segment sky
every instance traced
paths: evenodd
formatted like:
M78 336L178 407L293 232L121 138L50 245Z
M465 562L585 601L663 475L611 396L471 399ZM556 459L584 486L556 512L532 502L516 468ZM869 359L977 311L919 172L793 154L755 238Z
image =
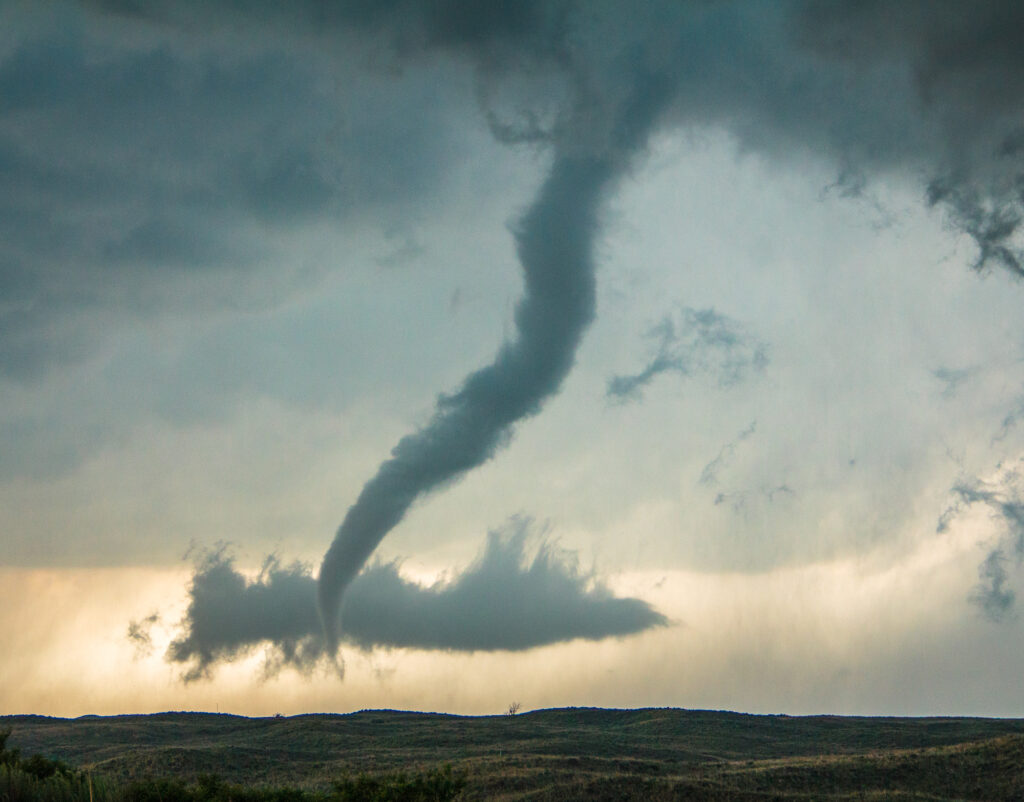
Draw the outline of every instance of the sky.
M1024 338L1018 324L1024 272L1024 8L1014 2L698 2L412 0L197 4L147 0L29 3L0 3L0 702L0 712L60 715L202 710L258 715L388 708L483 714L561 706L671 706L767 713L1024 716Z

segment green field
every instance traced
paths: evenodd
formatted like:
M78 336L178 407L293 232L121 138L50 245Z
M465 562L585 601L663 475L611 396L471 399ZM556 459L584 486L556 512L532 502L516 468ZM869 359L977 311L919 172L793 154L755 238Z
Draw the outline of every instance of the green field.
M725 799L1024 800L1024 720L956 718L890 718L757 716L723 712L658 709L631 710L553 709L508 716L471 717L389 711L365 711L352 714L257 718L198 713L173 713L68 719L33 716L0 716L0 730L11 730L7 748L62 761L110 788L128 788L132 782L169 778L195 788L200 778L247 788L291 788L307 792L302 798L329 798L336 780L432 776L447 763L466 782L459 799ZM0 802L6 799L0 777Z

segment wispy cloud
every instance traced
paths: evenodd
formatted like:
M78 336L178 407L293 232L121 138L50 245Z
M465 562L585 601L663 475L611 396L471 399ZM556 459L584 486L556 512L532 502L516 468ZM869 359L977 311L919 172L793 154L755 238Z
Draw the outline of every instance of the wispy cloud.
M699 309L683 306L649 329L644 338L650 343L651 356L645 366L636 373L616 375L607 382L606 396L614 401L623 402L640 399L643 390L659 375L673 373L683 377L699 375L710 376L722 387L729 387L741 381L749 375L763 372L768 363L767 345L738 322L711 309Z
M1010 581L1006 567L1007 558L1000 547L992 550L979 566L978 572L980 581L970 593L969 600L980 607L985 617L996 622L1003 621L1011 615L1016 599L1016 593L1008 587Z
M955 369L945 367L941 367L932 371L932 376L943 384L942 397L948 400L954 398L958 392L961 386L974 376L976 372L975 368Z
M717 483L719 474L731 460L738 446L754 435L756 428L756 420L751 422L747 428L740 432L734 440L724 445L714 459L705 465L698 480L699 484L708 485Z
M134 646L138 657L144 657L153 653L153 644L151 632L152 627L161 620L159 614L154 612L148 616L138 620L129 621L126 637Z
M1001 423L998 431L992 438L992 443L1004 441L1010 433L1018 424L1024 416L1024 397L1018 397L1013 406L1005 415Z
M980 607L983 614L992 621L1000 621L1009 617L1015 604L1016 594L1011 585L1012 579L1007 569L1008 563L1019 567L1024 560L1024 477L1019 469L1024 460L1019 460L1016 465L1008 466L999 465L992 479L973 478L960 481L951 490L955 500L940 516L937 526L938 533L945 532L956 519L969 508L979 505L989 508L997 527L988 554L979 567L979 582L971 591L969 599Z

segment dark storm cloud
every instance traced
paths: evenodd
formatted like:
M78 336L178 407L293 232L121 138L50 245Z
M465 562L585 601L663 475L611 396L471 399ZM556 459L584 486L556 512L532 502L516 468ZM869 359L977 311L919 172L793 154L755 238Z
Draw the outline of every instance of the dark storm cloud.
M950 223L975 239L978 267L996 263L1020 273L1020 223L1024 209L1024 55L1024 11L1017 2L904 2L638 3L508 2L480 4L459 0L190 4L141 0L52 5L45 16L18 2L6 8L0 66L0 371L25 377L48 365L81 358L103 334L102 321L76 319L82 309L160 307L175 295L165 287L177 274L247 266L226 289L200 294L208 304L230 304L283 259L260 226L288 226L312 219L341 219L361 209L431 193L459 152L457 119L468 110L453 104L449 76L432 73L427 55L442 54L474 65L485 118L499 138L550 146L601 134L638 65L674 83L671 109L661 124L725 129L746 148L785 162L818 157L833 163L844 185L864 189L877 174L895 173L921 181L923 198L946 211ZM492 104L501 83L518 86L511 116Z
M402 577L397 563L371 563L352 583L344 599L344 640L360 649L403 647L451 651L520 650L577 639L594 640L631 635L669 622L642 600L617 597L591 573L580 571L574 556L542 542L532 557L528 557L529 521L516 520L503 531L492 531L479 558L462 572L427 587ZM216 665L243 657L260 647L267 647L267 671L289 666L308 672L326 656L317 603L316 583L306 566L268 559L257 578L249 580L235 568L230 554L219 548L198 564L190 589L190 603L178 637L168 649L167 660L187 665L184 678L189 681L208 676Z
M1007 564L1018 567L1024 562L1024 478L1020 470L1024 462L1019 461L1015 466L998 466L994 478L985 481L979 478L959 482L951 489L955 500L940 517L937 528L940 533L946 531L956 518L975 505L987 507L997 525L997 533L993 538L989 553L979 567L980 582L971 592L969 599L979 606L985 616L994 621L1004 620L1011 614L1016 598Z
M762 373L768 363L767 346L739 323L710 309L696 309L682 307L673 314L667 315L646 333L645 338L652 343L652 357L638 373L615 376L608 381L606 393L609 398L622 402L639 399L643 389L661 374L674 373L684 377L699 375L710 375L722 388L734 385L751 373Z
M399 62L430 51L466 55L487 75L545 71L562 76L572 87L550 125L537 122L538 110L550 107L550 86L541 80L513 119L498 123L494 107L483 110L495 131L519 129L518 139L552 143L578 118L599 121L638 51L677 83L669 124L726 128L750 149L776 154L819 155L836 163L847 184L860 187L877 172L894 171L922 176L929 201L948 210L951 222L976 239L979 264L1000 263L1018 272L1024 150L1021 8L1014 3L715 3L645 3L627 12L617 4L416 2L178 4L142 1L93 3L99 19L75 6L57 4L50 24L24 23L27 13L7 15L9 46L0 57L0 265L0 370L25 376L54 361L80 359L102 327L74 321L76 309L159 302L169 267L196 271L273 261L273 249L258 227L264 221L282 225L430 191L457 152L442 78L412 86L378 74L372 92L352 63L333 76L325 61L358 38L380 43ZM43 336L52 320L72 325L65 335ZM127 17L148 35L115 26ZM326 87L334 81L347 87L340 95Z
M897 70L911 83L914 118L905 131L905 144L866 154L867 168L899 158L925 171L928 203L944 205L953 224L973 238L979 248L975 267L998 264L1019 275L1023 273L1020 228L1024 206L1024 151L1019 146L1024 125L1024 33L1024 7L1014 2L985 2L966 6L955 1L895 3L872 0L860 3L806 2L798 18L801 43L828 59L855 68L854 81L872 78L871 71ZM890 103L898 99L889 92Z
M0 374L29 377L50 365L82 358L103 335L104 316L153 314L168 306L237 306L265 302L260 287L270 274L280 289L285 259L274 233L326 218L341 224L379 210L404 208L437 188L459 142L446 77L426 71L396 79L353 72L349 66L279 47L187 49L173 40L121 44L96 33L73 7L57 5L50 25L26 27L26 35L0 56L0 351ZM7 21L16 29L22 18L12 13ZM78 321L85 311L98 319Z
M399 54L435 49L466 49L480 51L505 46L555 51L563 33L562 26L569 3L558 0L499 0L485 4L467 0L340 0L328 3L317 0L296 0L286 5L258 0L206 5L202 7L186 6L166 0L89 0L88 5L113 15L188 28L202 26L243 26L251 30L266 26L276 26L304 34L355 30L380 34Z

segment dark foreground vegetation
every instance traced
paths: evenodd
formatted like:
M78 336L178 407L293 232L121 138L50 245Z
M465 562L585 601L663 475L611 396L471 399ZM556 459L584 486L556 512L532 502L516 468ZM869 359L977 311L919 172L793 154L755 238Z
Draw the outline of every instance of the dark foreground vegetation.
M32 716L0 716L0 802L66 800L70 802L323 802L503 799L770 800L1024 800L1024 720L929 718L923 719L757 716L705 711L567 709L538 711L515 716L467 717L371 710L344 716L318 715L253 719L226 715L189 713L60 719Z
M226 782L216 773L201 773L192 784L178 777L147 778L124 781L111 780L87 768L75 769L62 761L36 754L26 759L21 758L20 750L5 748L11 733L9 729L0 731L0 799L5 802L28 801L87 800L91 802L233 802L353 802L440 802L457 799L466 784L465 776L454 771L451 766L410 775L403 772L375 775L344 776L332 782L328 791L283 787L250 787Z

